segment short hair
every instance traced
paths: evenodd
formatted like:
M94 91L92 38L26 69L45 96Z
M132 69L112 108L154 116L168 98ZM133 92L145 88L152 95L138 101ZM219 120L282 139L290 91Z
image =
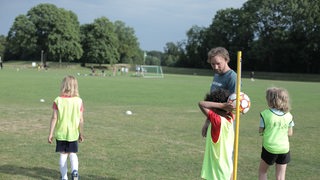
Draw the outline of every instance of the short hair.
M290 105L290 101L289 94L287 90L283 88L273 87L266 89L266 100L270 108L274 108L280 110L284 112L289 112L291 108Z
M228 64L230 61L229 52L223 47L218 47L211 49L208 53L208 57L207 62L211 63L210 62L211 58L216 56L220 56L225 59Z
M207 93L204 99L206 101L216 102L221 103L227 102L229 95L230 95L228 90L224 90L226 89L218 88L220 89L217 89L211 92L212 93Z
M61 84L60 94L63 95L69 96L72 97L79 96L78 85L77 79L73 76L70 75L66 76L63 80Z

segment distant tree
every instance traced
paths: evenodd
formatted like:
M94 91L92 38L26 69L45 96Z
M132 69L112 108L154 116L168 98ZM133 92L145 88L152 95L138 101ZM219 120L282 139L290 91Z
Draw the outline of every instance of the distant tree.
M113 23L105 17L100 17L102 18L95 19L92 24L86 24L81 26L81 35L82 33L81 42L82 46L85 50L82 58L82 62L85 63L89 62L94 63L102 64L106 63L115 64L119 61L120 56L118 51L119 43L114 27Z
M265 0L263 1L254 0L246 2L245 9L254 9L252 16L257 19L256 24L257 24L255 32L256 38L252 45L253 49L249 52L251 57L256 57L256 61L258 61L259 68L267 71L288 72L304 72L313 73L320 72L320 64L318 60L320 57L319 45L320 37L319 33L320 29L319 11L320 5L319 1L305 0Z
M145 60L145 64L148 65L161 65L161 61L158 57L152 56L147 56Z
M241 8L237 9L230 8L219 10L215 15L211 24L206 28L194 26L187 31L187 39L185 45L184 53L181 53L179 61L175 65L187 67L208 67L205 61L207 57L207 52L212 48L218 46L223 46L229 50L231 59L236 59L236 52L240 50L243 51L243 70L249 70L287 72L295 72L320 73L320 13L320 4L319 0L248 0ZM236 68L236 61L232 60L230 65ZM167 61L174 59L169 56L165 53Z
M172 42L168 42L167 44L166 42L166 45L164 49L164 52L163 65L170 66L175 66L176 64L179 60L181 53L179 48L176 44Z
M59 8L52 4L39 4L28 11L27 15L21 15L16 18L13 25L10 30L7 37L9 53L19 58L26 59L40 57L40 52L44 50L44 55L52 60L62 59L62 58L68 61L78 59L80 58L83 52L80 43L80 34L79 23L75 14L70 11L66 11L65 9Z
M4 35L0 35L0 55L2 59L3 61L4 59L5 50L6 44L6 37Z
M53 33L52 33L48 36L49 42L48 46L49 52L53 57L55 59L59 59L60 64L63 58L64 59L68 61L78 59L82 56L83 52L83 50L80 43L80 26L76 15L70 11L63 11L58 15L61 16L59 23L58 21L57 23L58 25L54 28L53 29Z
M145 64L150 65L164 65L162 64L163 58L163 53L161 51L157 51L153 50L154 51L150 51L146 52Z
M14 22L8 33L7 39L6 58L9 59L28 59L35 58L36 56L37 49L39 48L37 45L37 39L38 39L36 35L37 28L35 25L27 16L23 15L20 15L16 17Z
M192 26L187 32L187 39L185 47L186 50L185 55L185 59L182 59L179 64L184 66L187 67L203 67L206 60L207 48L204 49L203 46L205 38L205 36L206 28L197 26Z
M115 34L116 32L119 43L118 52L119 52L120 58L119 62L122 63L128 63L133 64L135 59L134 57L137 56L139 56L139 52L140 48L139 47L139 43L137 38L135 35L134 29L130 27L127 27L124 22L120 21L116 21L114 22L115 32Z

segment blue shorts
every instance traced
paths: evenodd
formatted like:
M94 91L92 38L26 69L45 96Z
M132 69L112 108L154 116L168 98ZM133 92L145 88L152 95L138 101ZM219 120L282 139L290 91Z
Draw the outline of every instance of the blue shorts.
M78 142L76 141L69 142L67 141L62 141L56 140L56 152L65 153L77 153L78 151Z
M290 157L290 150L288 153L282 154L274 154L269 152L263 147L262 146L261 159L263 160L269 165L273 165L274 163L281 164L285 164L289 163L291 158Z

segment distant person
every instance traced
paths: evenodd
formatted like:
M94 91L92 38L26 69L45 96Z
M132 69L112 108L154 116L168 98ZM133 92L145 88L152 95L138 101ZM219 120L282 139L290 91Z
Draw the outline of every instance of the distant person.
M3 69L3 64L1 56L0 57L0 69Z
M277 180L284 180L285 178L286 169L287 165L290 161L289 136L293 136L293 128L294 124L293 117L290 112L290 108L289 95L286 89L274 87L272 88L268 88L266 92L266 100L269 107L260 113L260 121L259 132L263 138L260 166L259 167L259 180L267 180L267 172L269 167L275 163L276 163L276 171L275 175Z
M140 76L140 67L141 69L140 65L136 65L136 76Z
M94 76L96 75L95 70L95 69L92 65L91 68L91 73L92 71L91 75Z
M116 66L113 66L113 76L116 76L117 70Z
M210 90L210 92L211 92L217 89L221 88L229 91L230 94L234 93L236 88L237 75L236 72L231 69L228 64L230 61L229 52L223 47L218 47L211 49L208 53L208 57L207 61L211 66L214 72L214 75ZM203 126L202 131L202 136L205 137L207 133L207 129L210 122L209 120L206 120ZM232 111L234 107L230 104L231 105L227 106L225 110L230 111Z
M63 80L61 86L60 96L55 99L53 105L53 112L50 125L50 129L48 139L48 141L51 145L54 137L56 140L56 152L60 152L60 158L59 163L61 176L61 180L68 179L67 173L68 169L67 164L67 159L69 155L71 167L71 175L73 180L79 179L78 168L78 158L77 154L78 150L78 141L80 142L84 141L83 130L83 122L84 124L83 113L84 109L82 100L79 96L78 83L75 77L71 76L66 76Z
M251 81L254 81L254 71L251 71L250 75Z
M231 111L225 111L224 109L230 105L227 102L229 95L228 91L224 89L218 89L206 95L205 100L199 102L199 107L203 113L211 123L208 127L204 157L201 174L201 178L205 179L214 180L230 180L232 176L233 168L233 158L234 136L234 131L233 126L234 116Z

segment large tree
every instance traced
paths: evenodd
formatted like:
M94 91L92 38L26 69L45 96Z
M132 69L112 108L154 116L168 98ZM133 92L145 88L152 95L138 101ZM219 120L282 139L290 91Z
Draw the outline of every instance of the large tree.
M79 59L83 52L80 43L80 29L76 14L61 8L57 8L54 4L39 4L28 11L27 15L21 15L16 18L8 34L8 47L9 52L18 58L35 58L40 56L40 52L43 52L46 57L50 58L50 60L61 60L62 58L68 61L71 60Z
M118 62L120 57L118 52L119 42L113 24L109 19L105 17L100 17L102 18L95 19L93 23L89 24L81 25L81 31L82 35L81 40L82 45L85 50L82 60L83 63L91 62L101 64L107 63L114 64Z
M36 32L36 27L34 24L27 16L23 15L20 15L16 17L14 22L8 33L7 39L6 58L7 59L27 59L34 58L36 57L37 47L37 38L35 34Z
M204 34L206 29L203 27L201 27L194 25L187 32L187 39L185 47L186 49L184 59L180 58L179 63L179 64L184 66L187 67L203 67L206 62L207 61L202 61L206 59L207 49L203 49L203 45L205 38Z
M2 35L0 35L0 56L3 61L5 51L6 43L6 37Z
M176 44L172 42L168 42L165 47L164 50L163 60L162 64L168 66L176 66L179 61L182 56L183 58L182 54L184 53L182 46L182 43L178 43Z
M236 52L240 50L243 51L243 70L269 71L284 72L295 72L320 73L320 43L320 4L319 0L248 0L241 8L237 9L229 8L218 11L209 27L205 28L200 28L194 25L187 33L187 38L185 49L185 53L186 57L181 59L177 65L181 66L196 67L204 67L207 65L198 62L205 62L206 54L212 47L223 46L229 50L231 59L236 59ZM235 61L231 61L231 66L235 67Z
M120 63L128 63L133 64L136 58L134 57L142 58L142 54L140 52L139 43L137 38L135 35L134 29L125 25L125 23L121 21L115 21L114 24L115 28L115 32L117 35L119 43L118 51L120 56Z

